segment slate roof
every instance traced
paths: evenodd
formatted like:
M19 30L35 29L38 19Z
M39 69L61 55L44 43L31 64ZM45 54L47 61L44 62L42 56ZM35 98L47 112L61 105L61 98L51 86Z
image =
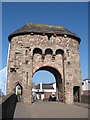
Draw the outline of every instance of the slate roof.
M42 89L55 89L53 87L53 83L47 83L49 84L43 83L42 85ZM40 84L39 84L35 86L36 89L40 89Z
M42 87L42 89L54 89L53 86L54 85L47 84L43 84Z
M31 33L42 34L40 33L50 34L65 35L70 36L68 37L73 37L80 43L81 40L80 39L77 35L71 32L62 26L47 25L43 24L36 24L28 23L22 27L11 34L10 34L8 38L9 40L9 42L12 38L12 37L23 34L27 34Z

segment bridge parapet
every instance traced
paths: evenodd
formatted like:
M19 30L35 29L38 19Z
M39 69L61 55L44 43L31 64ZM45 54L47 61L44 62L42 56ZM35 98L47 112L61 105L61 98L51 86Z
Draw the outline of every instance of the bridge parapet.
M1 115L0 116L2 116L2 119L7 118L13 118L14 113L17 101L17 97L16 94L12 93L10 94L9 94L5 96L2 97L2 103L0 103L0 109L1 113L0 111Z

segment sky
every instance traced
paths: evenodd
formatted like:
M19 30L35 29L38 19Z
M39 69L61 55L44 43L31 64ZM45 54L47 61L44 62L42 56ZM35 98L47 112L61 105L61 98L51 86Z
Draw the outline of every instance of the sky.
M7 67L3 68L0 72L0 88L3 93L6 94L6 86L7 74ZM2 80L3 78L3 82Z
M41 71L37 71L33 76L33 77L32 81L36 84L43 83L51 83L56 82L55 78L53 74L45 70L39 70Z
M80 2L74 3L60 3L62 2L57 3L53 2L55 3L39 3L41 2L35 3L29 3L11 3L7 2L9 3L3 3L2 6L2 66L0 63L0 70L7 66L8 47L9 47L8 37L10 34L26 24L26 23L30 22L32 23L45 24L58 25L63 26L69 30L76 34L81 38L81 42L79 46L80 56L81 72L82 76L82 80L86 78L88 78L88 3L83 2L79 3ZM34 75L33 79L37 79L38 78L41 82L42 78L44 79L42 80L46 80L45 76L50 76L50 73L43 71L45 72L38 73L35 75ZM44 77L41 77L40 73L41 75L42 73ZM54 78L53 76L53 80L54 82ZM51 79L52 81L52 76Z

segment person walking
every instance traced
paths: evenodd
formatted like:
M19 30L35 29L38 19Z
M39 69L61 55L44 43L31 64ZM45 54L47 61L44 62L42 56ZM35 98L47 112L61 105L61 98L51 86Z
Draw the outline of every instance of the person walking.
M17 95L18 103L20 100L20 93L21 92L17 91Z

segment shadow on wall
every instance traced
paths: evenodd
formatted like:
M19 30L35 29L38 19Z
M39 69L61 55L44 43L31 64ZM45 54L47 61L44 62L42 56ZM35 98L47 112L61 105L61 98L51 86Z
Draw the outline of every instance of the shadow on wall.
M81 97L81 103L83 103L90 104L90 95L84 95L84 93Z
M1 107L0 105L0 109L2 106L2 119L8 118L12 118L13 119L15 109L17 101L17 97L16 94L12 94L9 96L8 97L9 98L4 98L5 100L4 99ZM8 96L6 96L4 96L6 97Z

